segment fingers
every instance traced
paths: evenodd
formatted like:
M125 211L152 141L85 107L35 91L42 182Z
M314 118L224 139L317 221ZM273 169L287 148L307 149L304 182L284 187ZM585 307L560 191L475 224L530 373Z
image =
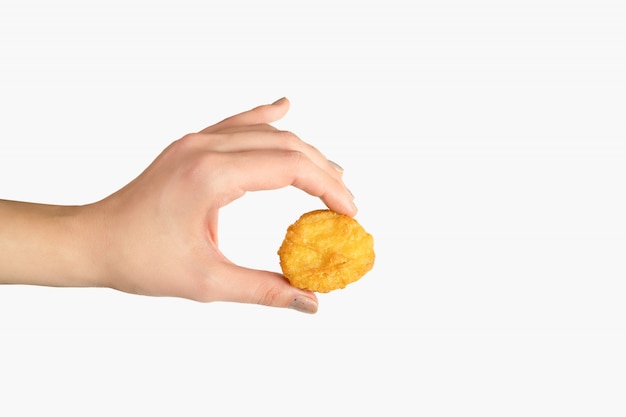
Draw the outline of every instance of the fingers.
M288 112L290 105L288 99L282 98L271 104L263 105L256 107L252 109L227 118L214 125L207 127L198 133L214 133L223 130L239 126L266 124L272 123L281 119Z
M232 190L233 199L248 191L270 190L282 188L291 185L321 199L329 209L353 217L357 211L352 195L341 180L316 164L302 152L286 150L257 150L238 153L222 153L222 179L229 181L225 188Z
M285 149L303 152L318 165L327 171L332 176L340 178L344 172L340 166L326 158L321 152L311 145L303 141L291 132L280 131L269 124L282 118L289 109L290 104L287 98L282 98L271 104L262 105L250 110L228 118L214 125L208 127L197 133L204 135L211 134L210 141L208 137L204 139L211 151L226 152L235 152L258 149ZM204 140L197 138L200 143Z
M273 272L250 269L227 263L222 263L214 269L214 278L208 278L207 293L214 293L215 289L209 288L214 285L221 290L220 299L226 301L257 304L282 308L291 308L303 312L313 314L318 310L318 300L315 294L308 291L304 291L292 286L283 275Z
M225 152L241 152L253 150L282 150L297 151L303 153L317 165L325 170L332 176L340 179L343 173L343 169L335 163L327 159L318 149L302 140L293 133L286 131L280 131L269 125L254 125L252 126L227 129L226 134L221 131L219 135L208 135L205 137L199 137L192 139L206 144L205 148L210 151Z

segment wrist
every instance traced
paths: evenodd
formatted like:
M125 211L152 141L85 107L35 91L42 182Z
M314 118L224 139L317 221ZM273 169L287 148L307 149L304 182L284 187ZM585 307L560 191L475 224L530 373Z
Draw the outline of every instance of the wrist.
M2 226L0 230L0 283L74 287L97 286L103 285L99 282L99 265L95 243L97 239L97 226L88 214L88 206L61 206L8 201L0 201L0 217Z

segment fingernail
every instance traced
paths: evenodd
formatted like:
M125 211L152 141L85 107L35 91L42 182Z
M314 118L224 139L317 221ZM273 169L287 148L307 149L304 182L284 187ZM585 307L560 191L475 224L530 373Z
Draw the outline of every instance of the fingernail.
M286 97L283 97L279 99L272 103L272 105L274 105L278 104L286 99L284 98Z
M328 160L331 165L339 172L343 172L344 170L340 165L331 160Z
M290 309L293 309L304 313L313 314L317 312L318 306L316 302L311 299L307 297L297 297L292 300L289 306Z

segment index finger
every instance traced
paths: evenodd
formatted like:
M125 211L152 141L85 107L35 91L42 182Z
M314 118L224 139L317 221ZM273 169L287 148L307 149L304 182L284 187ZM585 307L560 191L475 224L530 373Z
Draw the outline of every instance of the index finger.
M234 199L248 191L271 190L290 186L294 186L322 200L329 209L339 213L354 216L357 210L350 192L340 180L316 164L302 152L290 150L261 149L260 150L221 154L226 159L221 178L227 178L230 183L227 187L232 190L238 190L237 195L233 195Z

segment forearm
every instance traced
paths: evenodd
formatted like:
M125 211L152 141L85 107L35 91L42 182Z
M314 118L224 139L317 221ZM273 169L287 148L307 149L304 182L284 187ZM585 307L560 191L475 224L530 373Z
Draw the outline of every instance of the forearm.
M54 286L97 286L96 260L93 248L93 238L87 217L83 215L84 209L79 206L59 206L0 200L0 284L24 284Z

